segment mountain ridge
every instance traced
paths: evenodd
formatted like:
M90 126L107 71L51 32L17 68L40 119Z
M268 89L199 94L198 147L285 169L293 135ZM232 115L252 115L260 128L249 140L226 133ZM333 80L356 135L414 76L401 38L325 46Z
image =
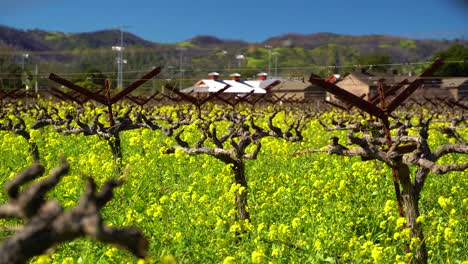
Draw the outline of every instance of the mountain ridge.
M124 58L128 63L124 68L130 72L136 72L142 69L149 69L155 66L165 67L164 77L171 78L184 67L185 76L196 78L212 71L223 71L227 72L238 71L247 76L252 76L255 72L278 67L281 74L306 74L311 68L324 74L337 65L341 71L360 63L360 58L377 54L388 58L388 63L406 64L431 60L432 56L456 43L468 46L468 40L421 40L381 34L365 35L346 35L328 32L320 32L307 34L289 33L271 37L261 42L251 43L241 40L220 38L208 35L198 35L179 43L161 43L149 41L129 32L124 32ZM52 72L72 71L83 72L90 68L106 72L114 72L116 67L116 53L110 47L120 45L121 32L117 30L103 30L91 32L68 33L36 29L22 30L0 24L0 70L6 69L12 65L23 65L26 59L22 57L28 52L27 64L41 64L41 70ZM407 71L409 66L401 70ZM183 46L187 49L178 49Z
M383 45L391 43L395 44L405 40L411 40L417 43L429 43L454 42L449 40L423 39L413 39L390 35L381 34L359 35L340 34L329 32L319 32L306 34L292 32L270 37L261 42L250 42L239 39L223 39L215 36L202 34L195 36L184 41L173 43L160 43L144 39L130 32L124 32L124 42L125 46L136 46L148 48L155 48L165 45L177 45L188 42L199 47L209 47L227 45L268 45L278 47L292 47L313 48L330 43L341 45ZM0 25L0 42L18 50L33 51L39 51L63 49L67 49L73 45L80 44L85 45L90 48L96 48L107 47L111 45L119 45L120 31L116 30L102 30L86 32L71 33L67 33L59 31L49 31L38 29L18 29L4 25ZM58 44L54 43L60 41L65 43ZM81 43L78 39L82 39Z

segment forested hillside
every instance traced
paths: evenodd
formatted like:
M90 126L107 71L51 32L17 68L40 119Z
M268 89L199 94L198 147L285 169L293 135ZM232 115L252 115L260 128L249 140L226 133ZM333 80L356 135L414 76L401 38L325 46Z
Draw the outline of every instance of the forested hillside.
M282 77L305 75L313 73L324 75L334 72L342 73L353 69L356 65L386 63L405 64L430 60L438 52L446 50L454 44L467 45L467 40L421 40L382 35L369 35L363 36L341 35L331 33L299 34L288 34L270 38L260 43L250 43L240 40L225 40L212 36L200 36L178 43L157 43L145 40L129 32L124 32L124 57L127 62L124 66L124 78L129 80L156 66L164 66L162 76L167 79L179 78L181 65L184 70L184 80L188 83L205 76L209 71L218 71L225 75L237 71L249 78L259 71L265 71L269 69L272 74L276 71ZM22 69L33 73L37 64L40 73L58 72L64 75L87 72L100 72L111 78L116 77L116 52L111 50L112 46L119 45L121 32L117 30L106 30L82 33L51 32L37 29L31 30L20 30L5 26L0 26L0 73L18 76ZM418 65L410 66L400 65L397 70L401 72L409 71L418 72ZM84 79L83 75L79 76L75 75L75 79Z

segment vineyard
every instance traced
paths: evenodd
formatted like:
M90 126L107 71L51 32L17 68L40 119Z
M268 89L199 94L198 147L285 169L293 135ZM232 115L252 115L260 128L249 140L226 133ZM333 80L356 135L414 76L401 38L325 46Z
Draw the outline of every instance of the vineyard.
M31 229L47 208L44 199L56 200L63 209L54 220L40 220L45 231L59 234L32 258L33 263L233 263L463 263L468 260L467 170L468 136L466 102L427 102L423 104L398 98L386 105L384 95L375 103L356 101L337 107L325 104L291 102L282 104L263 98L244 100L210 97L203 100L178 93L176 89L162 101L150 100L156 97L138 98L129 95L139 84L134 84L112 98L106 86L105 95L87 92L79 87L69 87L77 92L72 99L56 92L54 97L3 98L1 106L0 123L0 184L7 190L0 195L0 235L2 242L0 252L17 239L42 240ZM9 207L17 208L31 189L57 176L57 166L61 176L39 196L41 206L30 215L26 211L37 205L36 196L20 212L8 213ZM38 170L37 161L50 176L37 179L19 191L19 186L25 184L25 169ZM326 87L325 81L312 76L310 81ZM142 79L149 79L159 73L157 68ZM67 81L51 75L52 79L67 86ZM77 220L84 226L70 232ZM121 231L122 240L114 235Z

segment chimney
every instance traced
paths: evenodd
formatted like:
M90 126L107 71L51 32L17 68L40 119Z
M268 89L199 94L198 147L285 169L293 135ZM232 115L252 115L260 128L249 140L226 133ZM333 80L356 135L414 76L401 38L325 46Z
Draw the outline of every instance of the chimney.
M217 72L212 72L208 74L209 78L212 80L217 80L219 76L219 73Z
M236 81L240 81L240 76L242 76L238 73L234 73L230 75L231 79L232 80Z
M267 79L268 74L264 72L259 73L257 74L257 78L258 80L263 81Z

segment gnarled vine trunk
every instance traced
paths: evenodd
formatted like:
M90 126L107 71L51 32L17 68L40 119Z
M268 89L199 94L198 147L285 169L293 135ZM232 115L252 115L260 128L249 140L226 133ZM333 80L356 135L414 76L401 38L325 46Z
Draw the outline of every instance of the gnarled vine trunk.
M427 263L427 250L425 241L422 229L421 224L417 222L417 219L420 215L418 204L418 200L417 195L414 190L412 185L408 166L404 164L400 164L399 171L400 182L402 187L402 193L403 203L405 211L407 226L411 230L410 235L411 239L416 238L420 241L412 245L415 249L415 259L416 263Z
M92 178L88 178L88 185L78 204L74 207L66 210L56 201L46 199L47 193L55 187L69 170L69 166L64 159L61 166L53 170L50 175L38 181L37 178L41 177L45 169L42 165L35 163L6 183L4 187L9 199L5 204L0 204L0 218L19 218L24 222L24 226L15 233L3 240L0 246L0 264L25 263L33 257L42 254L55 245L82 237L87 236L104 243L111 243L126 249L139 258L146 257L148 249L148 241L140 230L130 227L119 228L107 226L103 221L100 211L108 202L114 198L113 190L124 183L120 180L108 180L98 192L96 184Z
M111 149L112 155L113 153L114 169L117 176L121 173L123 156L121 146L121 141L119 136L118 133L115 137L108 139L108 143Z
M248 195L247 188L247 182L245 176L245 166L244 161L240 160L235 163L234 164L233 171L235 179L235 183L241 185L239 186L244 187L244 188L242 192L236 194L236 204L238 211L240 219L241 220L249 220L250 222L250 215L248 211L247 210L247 193Z

